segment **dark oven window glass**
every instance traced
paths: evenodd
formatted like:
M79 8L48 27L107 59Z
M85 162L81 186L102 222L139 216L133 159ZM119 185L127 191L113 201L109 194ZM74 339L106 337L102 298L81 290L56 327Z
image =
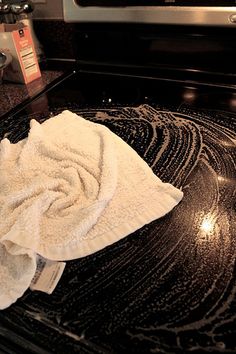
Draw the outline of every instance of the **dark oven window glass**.
M188 0L76 0L76 3L80 6L91 6L114 7L137 6L190 6L188 7L195 6L214 7L225 6L236 6L236 0L194 0L196 1Z

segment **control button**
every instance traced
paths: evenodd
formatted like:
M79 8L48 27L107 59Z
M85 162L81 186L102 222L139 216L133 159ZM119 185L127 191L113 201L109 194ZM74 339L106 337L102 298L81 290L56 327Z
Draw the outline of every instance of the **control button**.
M232 23L236 23L236 14L232 14L232 16L231 14L229 18Z

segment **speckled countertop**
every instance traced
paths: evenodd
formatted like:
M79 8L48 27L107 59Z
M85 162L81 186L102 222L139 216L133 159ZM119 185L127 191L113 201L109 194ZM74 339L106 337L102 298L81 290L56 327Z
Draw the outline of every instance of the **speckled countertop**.
M42 75L40 79L38 79L27 85L8 82L3 82L0 86L0 117L25 100L36 95L39 92L47 85L57 78L63 74L63 71L53 70L44 70L46 71L41 71Z

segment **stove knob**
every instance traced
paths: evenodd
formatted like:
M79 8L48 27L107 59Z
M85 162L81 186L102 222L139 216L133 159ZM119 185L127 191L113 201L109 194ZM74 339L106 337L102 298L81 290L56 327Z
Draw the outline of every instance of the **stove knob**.
M229 19L232 23L236 23L236 14L231 14L233 15L230 15Z

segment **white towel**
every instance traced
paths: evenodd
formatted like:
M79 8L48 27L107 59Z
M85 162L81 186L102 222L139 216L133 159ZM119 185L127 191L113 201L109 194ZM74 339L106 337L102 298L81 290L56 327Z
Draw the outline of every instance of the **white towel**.
M0 308L6 307L17 299L28 287L35 271L37 253L50 260L69 260L85 256L97 251L128 235L148 223L166 214L182 199L183 193L172 185L161 181L130 146L104 126L90 122L69 111L65 111L57 116L46 121L42 125L32 119L28 138L12 145L6 138L2 140L0 146L0 284ZM6 276L2 278L3 272L10 274L13 266L19 261L22 268L22 274L13 275L7 280ZM15 283L20 290L8 295L8 289L13 288Z

